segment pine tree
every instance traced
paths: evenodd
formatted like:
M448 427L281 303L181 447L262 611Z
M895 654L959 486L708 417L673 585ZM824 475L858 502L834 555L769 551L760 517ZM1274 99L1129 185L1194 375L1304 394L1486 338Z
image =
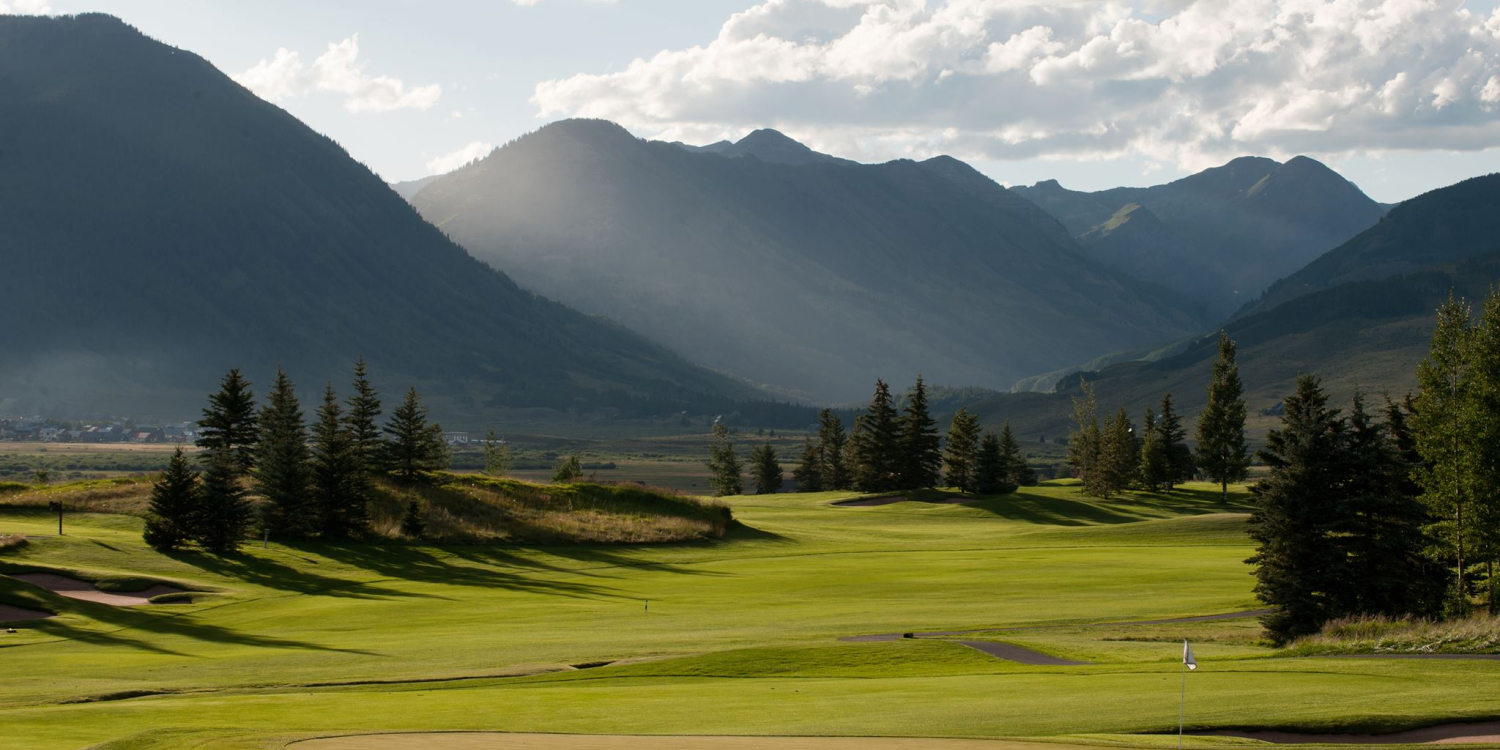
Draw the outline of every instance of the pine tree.
M198 510L193 526L193 539L206 550L219 555L236 552L251 528L253 512L241 482L240 466L234 453L211 453L203 473Z
M1424 501L1435 521L1430 532L1441 541L1456 564L1449 602L1452 613L1462 614L1468 611L1468 587L1465 577L1466 554L1474 547L1473 481L1476 471L1471 412L1474 386L1470 363L1475 337L1470 306L1450 295L1446 303L1438 310L1437 323L1428 354L1417 370L1420 392L1411 427L1422 463L1415 475Z
M1469 410L1470 420L1471 449L1474 453L1471 497L1475 500L1476 560L1480 555L1485 559L1488 573L1488 607L1492 614L1500 612L1500 593L1497 589L1495 562L1500 553L1500 290L1492 289L1483 308L1480 324L1474 332L1470 356L1471 375L1474 382Z
M848 438L840 419L831 409L823 409L819 416L818 446L820 451L820 475L819 486L828 490L848 490L853 483L846 461L846 449Z
M1404 429L1404 418L1397 409L1395 421L1378 424L1365 409L1363 397L1356 391L1348 417L1345 437L1340 522L1334 529L1345 563L1339 615L1376 614L1394 616L1435 614L1443 602L1431 592L1442 590L1442 574L1424 554L1429 542L1424 528L1429 520L1408 479L1414 468L1398 445L1396 431Z
M352 443L361 463L361 470L368 476L383 473L385 469L382 464L384 457L382 432L378 422L383 407L377 393L367 378L365 360L361 358L355 363L354 376L354 394L347 402L347 428Z
M710 472L709 482L715 496L740 495L743 491L742 466L737 455L727 426L721 423L715 423L713 430L714 440L710 447L710 456L706 463Z
M309 456L304 418L290 379L279 368L266 404L261 410L258 420L260 430L255 453L255 464L252 472L255 491L269 502L268 514L270 526L280 533L295 536L306 535L314 529L316 522L315 514L310 507Z
M483 448L484 474L495 477L503 477L508 474L511 461L511 454L509 446L499 439L492 428L484 439Z
M1197 448L1195 456L1198 469L1211 479L1221 484L1221 498L1227 502L1227 483L1241 481L1247 476L1249 463L1245 431L1246 407L1236 361L1236 344L1221 329L1218 341L1218 354L1213 364L1207 404L1199 419L1197 427Z
M346 538L368 530L368 502L371 494L367 476L362 470L362 462L344 421L341 407L331 384L326 388L323 403L318 411L318 419L312 430L310 469L311 499L314 506L318 531L325 538Z
M823 490L822 479L822 453L817 444L807 437L797 468L792 472L797 492L818 492Z
M897 489L915 489L933 487L939 483L942 459L941 442L935 420L930 416L925 384L919 375L912 391L907 399L900 429L899 451L897 463Z
M200 436L195 443L205 451L204 460L211 460L214 456L222 454L232 457L232 468L238 477L250 471L254 463L255 444L258 436L254 398L249 382L243 378L237 368L229 371L221 381L220 390L209 396L209 406L203 410L202 417L198 424Z
M783 471L778 459L777 452L771 444L768 442L752 450L751 462L755 485L757 494L774 494L780 491L783 483Z
M901 445L896 415L887 384L877 379L875 391L867 411L856 422L854 434L850 442L850 451L854 458L851 466L857 489L864 492L884 492L894 489Z
M1081 384L1082 396L1073 398L1073 404L1075 429L1069 433L1067 459L1073 470L1074 476L1082 480L1085 494L1100 495L1100 477L1096 469L1100 461L1102 445L1102 435L1097 416L1097 402L1093 385L1085 381Z
M1018 486L1035 486L1038 482L1035 471L1031 468L1021 450L1019 443L1015 437L1007 420L1003 424L999 439L999 448L1004 467L1004 482Z
M1139 461L1133 429L1125 409L1121 407L1107 422L1103 432L1099 460L1097 488L1099 496L1107 498L1129 487L1136 474Z
M427 423L428 410L422 406L415 387L409 389L401 406L394 411L384 431L388 437L384 444L384 466L397 477L406 482L418 481L430 474L447 468L449 464L449 453L440 425Z
M420 505L417 500L411 500L407 505L401 524L401 532L407 539L420 540L425 537L426 529L425 516Z
M1279 644L1316 631L1339 611L1344 555L1331 539L1340 522L1341 482L1348 473L1344 464L1342 424L1336 409L1331 409L1318 377L1309 375L1299 378L1296 394L1286 399L1281 428L1269 432L1266 447L1258 454L1270 469L1269 475L1251 487L1254 505L1249 522L1250 537L1258 544L1255 554L1246 561L1255 566L1255 592L1260 601L1275 609L1262 620L1272 640Z
M946 444L944 448L944 462L946 469L946 484L967 493L978 492L978 460L980 447L981 427L979 420L965 409L961 407L954 416L948 432Z
M191 468L182 450L178 446L162 475L153 486L144 529L143 538L146 543L159 551L171 551L179 548L192 538L197 519L199 500L199 484L197 474Z
M1170 458L1161 433L1161 427L1155 411L1148 406L1143 422L1143 434L1140 449L1139 480L1142 486L1149 491L1155 492L1166 483L1170 472Z
M1007 480L1007 463L1003 454L1002 440L992 432L986 432L980 443L976 463L976 478L977 492L982 495L1007 494L1014 491L1015 484Z
M1159 433L1166 450L1168 471L1165 480L1165 491L1171 494L1175 485L1192 477L1195 470L1190 449L1185 443L1185 431L1181 424L1181 419L1174 408L1170 393L1164 393L1161 406L1161 410L1157 417Z
M571 484L579 481L583 475L583 467L577 455L572 455L560 462L554 469L551 481L555 484Z

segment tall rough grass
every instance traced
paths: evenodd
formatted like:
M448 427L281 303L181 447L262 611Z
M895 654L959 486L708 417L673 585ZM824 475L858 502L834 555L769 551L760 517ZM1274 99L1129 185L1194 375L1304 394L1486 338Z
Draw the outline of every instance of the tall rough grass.
M1320 633L1299 639L1287 649L1295 655L1369 654L1481 654L1500 653L1500 615L1478 614L1468 618L1442 621L1419 618L1394 618L1364 615L1343 618L1326 623Z
M112 513L135 515L145 514L155 476L141 476L71 482L57 485L29 487L26 491L4 495L4 503L11 506L34 507L46 507L50 501L61 501L69 511Z
M678 542L722 538L734 521L729 508L721 503L696 499L671 490L628 484L591 484L545 485L473 475L445 474L433 485L406 485L381 481L372 508L373 531L378 535L398 539L401 520L409 501L416 500L425 513L428 540L473 543L496 542L642 544Z
M3 552L21 547L27 543L27 538L23 535L0 535L0 552Z

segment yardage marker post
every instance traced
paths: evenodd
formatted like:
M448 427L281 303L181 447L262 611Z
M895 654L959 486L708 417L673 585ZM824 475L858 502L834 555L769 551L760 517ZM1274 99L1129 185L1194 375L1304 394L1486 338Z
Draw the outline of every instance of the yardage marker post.
M64 535L63 524L63 504L59 501L49 501L49 510L54 511L58 514L58 522L59 536Z

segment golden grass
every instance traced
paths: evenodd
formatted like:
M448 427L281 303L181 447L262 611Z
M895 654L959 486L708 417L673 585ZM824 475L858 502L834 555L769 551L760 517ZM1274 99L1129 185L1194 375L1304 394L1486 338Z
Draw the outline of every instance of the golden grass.
M69 512L92 512L143 515L148 507L154 475L97 480L90 480L33 488L27 491L5 496L5 505L32 507L46 507L51 501L61 501Z
M1342 618L1327 623L1320 633L1302 638L1293 643L1288 650L1297 655L1382 653L1405 654L1455 654L1466 653L1485 654L1500 653L1500 615L1478 614L1467 618L1442 621L1419 618L1394 618L1367 615Z
M27 543L27 538L23 535L18 534L16 535L0 535L0 552L21 547Z
M404 485L387 481L377 482L377 496L371 507L374 534L399 539L401 521L409 502L416 500L425 514L428 540L473 543L500 542L639 544L679 542L723 537L732 521L728 508L720 503L682 496L674 491L628 485L600 485L594 484L542 485L476 476L444 474L434 485Z

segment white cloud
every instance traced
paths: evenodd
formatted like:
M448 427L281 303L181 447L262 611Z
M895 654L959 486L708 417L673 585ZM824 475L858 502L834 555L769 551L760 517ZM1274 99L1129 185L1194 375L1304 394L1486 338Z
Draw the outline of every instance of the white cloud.
M644 135L695 141L738 135L756 127L775 126L823 150L855 158L919 157L941 152L978 159L1142 157L1150 162L1197 168L1245 153L1325 155L1407 149L1476 149L1500 145L1500 8L1487 16L1471 12L1458 0L999 0L766 0L727 19L716 37L698 46L663 51L608 74L584 74L538 83L532 100L541 117L580 116L611 118Z
M393 77L367 75L358 60L358 33L344 40L328 44L328 49L309 66L303 63L299 53L282 48L277 50L272 58L260 61L254 66L232 78L261 97L274 102L316 91L343 94L345 108L351 112L383 112L405 108L428 109L435 105L441 97L441 86L437 84L407 88L403 82Z
M428 160L425 164L430 174L438 175L453 171L471 162L486 156L495 148L492 143L475 141L453 152Z
M50 14L52 10L48 0L0 0L0 15L6 14L21 15L43 15Z

